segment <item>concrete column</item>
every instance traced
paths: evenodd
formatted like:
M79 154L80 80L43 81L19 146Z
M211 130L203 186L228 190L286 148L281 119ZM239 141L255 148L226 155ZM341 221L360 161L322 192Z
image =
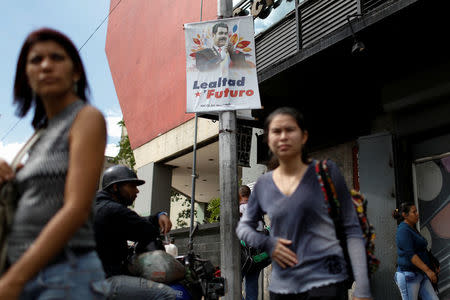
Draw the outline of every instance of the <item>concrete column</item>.
M137 213L143 216L147 216L155 213L159 211L165 211L170 214L170 199L171 191L172 169L171 167L157 163L151 163L137 169L137 177L147 182L145 184L139 187L140 192L135 202L134 207Z

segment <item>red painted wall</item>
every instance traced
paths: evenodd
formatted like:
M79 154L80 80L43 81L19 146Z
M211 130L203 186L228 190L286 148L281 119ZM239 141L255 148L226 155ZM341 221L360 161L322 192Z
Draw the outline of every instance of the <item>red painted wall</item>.
M109 17L105 50L107 55L112 76L133 150L156 137L174 128L192 118L193 114L185 114L186 102L185 53L185 42L183 28L184 23L198 22L200 18L201 0L180 0L158 1L138 0L128 1L110 0L110 11L117 5ZM217 0L203 0L203 21L217 18Z

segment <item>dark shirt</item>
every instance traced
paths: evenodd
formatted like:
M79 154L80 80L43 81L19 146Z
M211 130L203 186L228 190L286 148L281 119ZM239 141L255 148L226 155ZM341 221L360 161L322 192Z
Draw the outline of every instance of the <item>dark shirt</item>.
M99 191L96 196L94 227L98 254L101 260L107 277L123 274L129 274L126 268L126 264L128 253L128 246L127 241L134 241L145 245L154 240L160 235L157 215L151 216L147 218L139 216L136 212L113 200L109 193L103 191Z
M196 66L198 70L203 71L210 71L215 69L219 67L219 66L222 61L222 57L214 47L212 48L206 48L201 50L196 53ZM231 61L231 66L234 67L240 68L248 66L245 59L246 55L238 50L234 50L229 52L229 56Z
M410 261L415 254L428 266L431 265L428 257L427 250L428 241L422 236L414 229L405 222L401 222L398 227L396 235L396 239L397 247L398 258L397 262L400 270L405 271L419 272L424 273Z

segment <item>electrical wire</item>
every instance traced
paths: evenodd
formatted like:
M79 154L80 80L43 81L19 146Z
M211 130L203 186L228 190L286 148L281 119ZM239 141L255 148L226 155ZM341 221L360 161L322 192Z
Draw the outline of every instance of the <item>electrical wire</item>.
M117 3L111 10L108 14L103 20L89 37L78 50L79 53L81 50L88 42L93 36L100 28L108 18L114 10L115 10L122 0L119 0ZM5 134L1 139L0 142L3 142L6 138L15 128L20 122L23 119L19 119Z
M22 119L19 119L6 133L2 138L0 141L1 142L5 141L4 140L13 129L19 124Z
M116 8L120 3L123 0L119 0L117 3L111 10L108 14L99 25L95 30L89 37L85 42L78 50L79 52L83 48L92 37L99 29L108 18L110 15Z

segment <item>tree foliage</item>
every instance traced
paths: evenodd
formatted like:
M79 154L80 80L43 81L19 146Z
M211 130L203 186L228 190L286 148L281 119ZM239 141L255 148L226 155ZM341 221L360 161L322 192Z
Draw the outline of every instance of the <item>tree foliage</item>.
M133 169L134 170L135 163L135 159L132 148L131 147L128 135L123 135L117 145L119 147L119 151L117 155L113 158L112 159L113 162L117 164L123 164L127 165ZM121 128L125 127L125 124L123 120L122 120L118 122L118 124Z
M208 202L207 209L209 215L207 219L209 223L213 223L221 221L220 220L220 197L212 199L209 203Z
M118 143L119 151L117 155L111 159L112 162L118 164L124 164L130 166L134 171L135 162L135 158L130 143L128 135L124 135ZM176 191L172 189L171 198L171 202L181 202L181 205L183 208L178 214L176 221L178 227L187 227L188 225L186 219L190 219L190 213L191 207L190 198L185 197ZM123 120L122 120L117 123L122 128L126 126ZM197 217L197 210L194 210L194 216Z
M187 197L185 197L178 192L174 190L172 190L171 197L171 201L175 203L181 202L181 205L183 208L178 214L176 221L177 223L177 227L187 227L188 225L186 219L190 219L191 211L191 199ZM194 217L197 217L197 210L194 209Z
M220 197L219 197L211 199L211 200L208 204L206 209L207 211L207 216L206 220L210 223L220 222ZM242 179L240 179L238 183L240 187L242 184Z

